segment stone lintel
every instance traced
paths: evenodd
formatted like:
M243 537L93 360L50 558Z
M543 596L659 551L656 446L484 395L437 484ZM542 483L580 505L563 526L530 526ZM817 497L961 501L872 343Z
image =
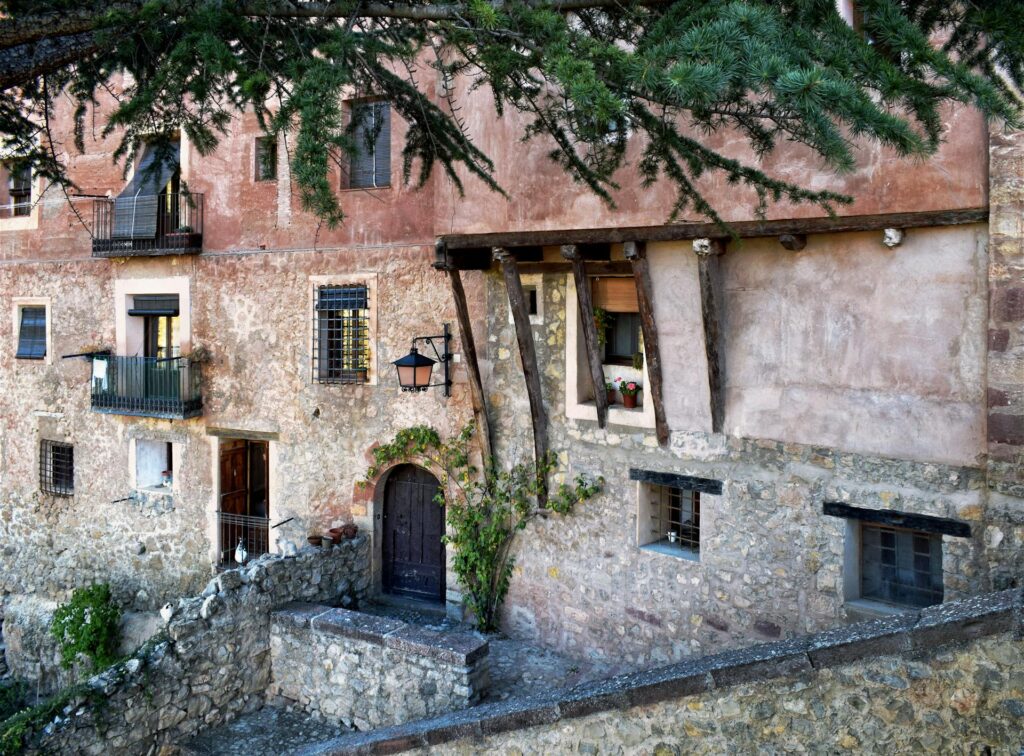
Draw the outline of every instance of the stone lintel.
M310 624L314 632L341 637L351 638L365 641L378 645L385 645L385 635L405 627L406 623L394 619L366 614L336 607L318 616Z
M936 534L967 538L971 535L970 525L965 522L948 518L889 510L870 509L852 506L839 502L823 502L823 514L846 519L855 519L867 522L913 529Z
M487 641L469 632L452 631L440 632L412 625L406 625L389 632L383 639L384 645L402 651L434 658L460 666L469 666L489 653L489 645Z
M911 650L909 632L919 621L919 612L913 611L837 628L812 636L807 652L812 665L816 668L840 665L871 655L883 655L903 653Z
M665 486L670 486L686 490L690 490L715 495L721 495L723 490L723 481L672 473L661 472L632 468L630 468L630 480Z

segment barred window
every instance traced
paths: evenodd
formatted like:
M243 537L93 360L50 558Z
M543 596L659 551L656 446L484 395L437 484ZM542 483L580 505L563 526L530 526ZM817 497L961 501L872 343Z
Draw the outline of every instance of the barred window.
M313 379L321 383L367 383L370 359L368 292L366 285L349 285L345 286L327 285L317 288L313 346Z
M658 515L658 540L669 546L696 553L700 552L700 492L668 486L658 486L658 492L660 499L657 509Z
M20 308L20 319L16 357L20 359L44 359L46 355L46 306L25 306Z
M940 534L872 525L861 523L861 597L893 604L920 607L941 603L943 598L942 555L942 538Z
M73 445L44 439L40 444L40 488L42 492L57 496L74 496L74 466Z

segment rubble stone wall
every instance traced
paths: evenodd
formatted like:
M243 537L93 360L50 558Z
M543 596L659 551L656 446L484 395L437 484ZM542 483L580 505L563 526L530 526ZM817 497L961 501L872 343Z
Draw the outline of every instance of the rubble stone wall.
M521 754L586 753L639 753L663 756L754 752L823 753L1018 753L1024 745L1024 639L1023 592L1017 590L985 595L908 614L625 675L568 689L521 697L446 716L362 734L347 735L302 751L303 756L408 752L440 754L510 753Z
M488 688L488 642L477 634L463 631L432 631L397 620L309 604L292 604L273 613L271 625L271 695L282 697L307 712L364 731L474 706Z
M130 659L87 681L86 693L69 703L33 744L29 752L73 754L144 754L261 707L270 678L270 615L274 608L296 600L333 604L346 598L357 602L365 598L370 587L368 538L360 536L332 547L303 549L296 557L265 556L242 568L226 571L215 577L200 595L178 601L166 630Z

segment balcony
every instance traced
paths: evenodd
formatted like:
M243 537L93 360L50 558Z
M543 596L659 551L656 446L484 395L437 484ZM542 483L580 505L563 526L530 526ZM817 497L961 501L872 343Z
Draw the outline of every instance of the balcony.
M185 254L196 254L202 251L203 223L203 195L194 193L162 194L154 195L120 196L116 198L95 200L93 208L93 227L92 256L101 258Z
M91 406L93 410L103 413L173 419L185 419L202 415L201 380L201 365L183 357L161 359L97 355L93 359Z

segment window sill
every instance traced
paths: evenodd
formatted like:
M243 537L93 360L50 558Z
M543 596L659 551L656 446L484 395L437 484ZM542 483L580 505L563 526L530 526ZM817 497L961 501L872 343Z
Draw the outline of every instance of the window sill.
M646 412L647 408L641 405L630 410L619 404L608 406L608 423L627 427L648 429L655 427L653 412ZM570 419L597 421L597 412L596 403L592 400L567 407L567 415Z
M136 492L149 495L164 496L171 497L174 493L173 487L168 487L160 485L154 486L141 486L136 488Z
M700 563L700 553L691 549L670 543L666 540L646 544L639 547L641 550L673 557L681 560Z
M380 192L392 190L393 186L389 184L381 186L353 187L341 187L339 191L344 192Z
M852 621L863 621L894 616L917 610L917 607L895 605L868 599L858 599L847 600L844 605L847 611L848 618Z

